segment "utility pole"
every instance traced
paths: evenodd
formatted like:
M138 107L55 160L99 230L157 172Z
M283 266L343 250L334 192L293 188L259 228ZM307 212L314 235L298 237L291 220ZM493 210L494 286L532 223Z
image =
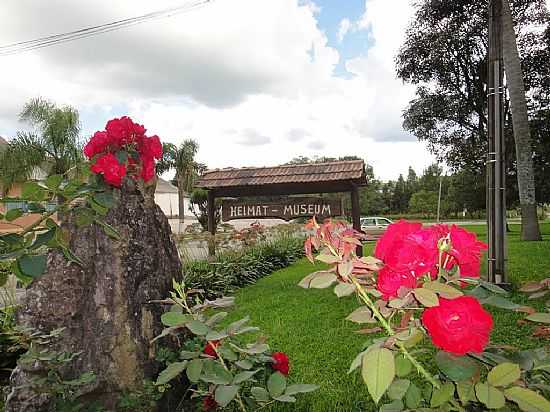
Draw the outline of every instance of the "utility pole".
M498 284L506 284L505 267L506 255L505 251L506 229L505 162L505 145L503 133L504 109L504 71L502 25L502 0L490 0L489 7L488 78L488 146L487 169L487 223L489 248L488 253L488 281Z

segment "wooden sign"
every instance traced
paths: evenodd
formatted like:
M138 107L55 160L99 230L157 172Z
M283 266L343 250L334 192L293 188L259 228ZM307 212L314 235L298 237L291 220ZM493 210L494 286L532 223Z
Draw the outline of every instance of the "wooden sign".
M299 217L308 217L315 216L321 218L336 216L341 216L343 208L341 199L305 198L289 198L284 201L278 202L247 202L232 200L226 200L222 201L222 220L225 222L236 219L250 219L279 218L287 221Z

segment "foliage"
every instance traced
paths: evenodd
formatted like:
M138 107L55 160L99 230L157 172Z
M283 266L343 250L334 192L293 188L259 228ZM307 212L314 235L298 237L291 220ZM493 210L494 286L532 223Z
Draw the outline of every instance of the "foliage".
M97 224L103 228L108 235L116 239L118 238L117 231L104 221L104 217L115 202L112 191L101 180L91 179L89 183L82 182L78 179L67 177L63 175L52 175L43 182L30 181L23 185L22 194L19 198L5 198L0 201L6 202L15 200L26 202L29 209L25 210L18 208L9 210L5 215L0 214L0 218L12 222L23 215L31 213L39 216L35 222L26 227L22 227L19 233L0 233L0 249L5 251L0 256L0 262L8 262L11 266L11 270L21 282L28 283L42 275L46 268L46 254L49 249L59 249L70 262L81 265L80 259L68 247L67 235L58 222L53 219L55 214L66 214L69 210L74 214L75 223L79 226L86 226L92 224ZM47 211L43 202L56 198L63 198L64 202ZM89 173L88 165L82 163L80 170L84 173Z
M141 388L128 393L123 394L118 404L118 411L137 412L148 412L155 409L159 400L162 398L165 388L163 385L155 385L154 382L148 380L144 380Z
M228 252L217 255L214 261L209 262L203 261L190 262L184 266L184 281L187 286L201 291L202 296L209 299L229 294L238 288L254 283L259 279L279 269L290 265L303 256L302 238L282 237L281 238L254 246L238 252Z
M419 213L425 216L433 216L437 212L438 198L438 193L429 191L421 190L421 191L414 193L411 197L409 204L409 210L413 213Z
M449 410L466 411L472 404L474 408L500 409L509 401L525 411L549 409L548 382L550 375L547 365L550 356L545 349L519 352L499 347L495 352L486 350L480 353L480 349L487 346L487 336L493 322L477 301L500 308L532 313L533 309L521 307L506 299L507 292L495 285L479 280L479 266L475 269L476 254L466 256L481 245L465 231L442 227L424 229L416 225L402 222L390 228L377 245L375 254L383 260L371 257L359 258L354 253L358 235L351 230L329 222L320 226L314 221L308 225L316 232L306 240L305 249L309 259L313 260L312 247L320 251L316 259L330 265L328 270L311 273L299 283L303 288L326 288L336 284L334 291L338 297L356 294L363 305L347 318L359 324L377 324L386 336L371 340L353 362L349 372L361 367L362 377L373 400L378 403L386 393L389 402L382 406L382 410L401 410L405 407L417 410ZM440 350L435 359L439 374L434 376L418 358L420 352L415 348L428 335ZM395 272L396 276L389 278L396 285L389 291L382 276L382 268ZM419 388L418 382L407 379L412 370L416 370L424 382ZM458 286L466 284L476 284L473 289L464 290ZM361 333L371 333L374 328L366 328ZM414 276L415 282L404 281Z
M487 134L487 110L486 103L487 71L488 1L462 0L451 2L423 0L415 3L416 11L396 60L398 77L417 86L415 98L409 103L404 115L404 127L419 139L427 142L430 150L455 171L466 171L479 175L484 181ZM549 54L548 29L549 16L544 0L516 0L511 2L524 74L535 147L541 146L541 129L548 118L548 95L550 88L547 80L548 64L545 59ZM515 174L515 156L509 100L505 102L505 136L507 143L507 170L511 183ZM549 159L540 157L547 152L542 150L534 159L537 182L536 186L548 186L542 177ZM509 188L514 192L512 198L517 202L517 185ZM538 198L547 203L548 198Z
M30 343L28 350L20 358L18 362L24 364L40 365L46 372L43 376L32 378L28 384L31 390L37 394L47 394L52 398L55 405L55 410L61 412L81 411L98 412L102 410L96 404L82 405L77 399L81 388L94 382L96 375L92 372L86 372L72 379L67 379L62 371L81 355L80 353L64 352L57 352L50 349L60 337L63 332L64 328L60 328L47 333L36 331L23 331L29 335Z
M34 127L37 132L19 132L16 138L10 140L7 148L0 153L0 179L3 190L6 194L15 182L23 182L29 179L37 167L42 168L48 174L64 174L83 160L79 138L80 126L78 112L74 108L67 106L60 107L49 101L39 98L29 100L20 115L20 119Z
M207 191L201 188L197 188L192 191L190 198L190 204L189 209L195 216L201 225L204 231L208 231L208 198ZM214 227L216 228L220 222L221 218L221 199L216 199L216 206L214 212Z
M227 316L227 312L217 310L232 305L232 299L222 299L211 301L194 300L181 284L174 283L175 292L171 292L171 297L162 303L171 305L171 309L162 316L162 322L166 328L155 340L171 336L178 336L186 332L194 335L194 339L188 344L178 349L180 359L170 363L158 376L156 384L162 386L176 379L180 380L184 372L191 385L192 399L201 399L204 411L234 406L243 411L257 410L276 402L285 402L292 403L296 401L295 395L316 390L318 386L301 384L287 385L288 359L283 353L272 353L262 336L253 343L244 343L242 335L259 330L247 325L248 318L240 319L221 329L217 324Z

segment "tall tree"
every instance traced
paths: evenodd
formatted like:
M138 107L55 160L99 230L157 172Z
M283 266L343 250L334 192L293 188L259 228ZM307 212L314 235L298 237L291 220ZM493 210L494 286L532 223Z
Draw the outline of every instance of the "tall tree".
M507 85L509 90L513 129L516 152L516 161L518 188L521 208L522 229L521 238L525 240L541 240L541 236L538 222L533 161L533 151L531 139L523 73L514 29L514 25L509 2L508 0L502 0L503 53Z
M487 147L487 112L486 108L487 80L487 52L488 0L418 0L416 4L415 17L407 30L406 39L396 59L398 76L407 82L417 85L416 96L410 103L404 114L404 127L419 139L427 142L429 149L455 172L464 171L484 178ZM547 105L541 104L550 91L550 85L545 57L550 46L545 39L545 29L548 25L548 12L544 0L512 0L512 15L518 30L518 45L525 67L525 78L528 94L531 119L549 118L550 114ZM508 190L517 204L517 186L512 179L516 177L515 151L509 100L505 105L506 170L508 175ZM535 131L537 138L543 134ZM537 127L544 123L538 122Z
M14 183L29 180L39 166L46 174L64 174L82 161L82 149L79 136L80 130L79 114L77 110L69 106L58 106L52 102L41 98L34 98L27 103L20 115L20 120L30 125L34 130L30 132L18 132L16 136L0 154L0 178L2 182L3 191L7 192Z
M200 169L200 164L195 161L195 157L198 151L199 145L194 139L186 139L176 150L174 154L174 167L176 171L175 179L178 187L178 210L180 223L183 223L185 212L185 205L184 201L186 193L191 193L192 190Z

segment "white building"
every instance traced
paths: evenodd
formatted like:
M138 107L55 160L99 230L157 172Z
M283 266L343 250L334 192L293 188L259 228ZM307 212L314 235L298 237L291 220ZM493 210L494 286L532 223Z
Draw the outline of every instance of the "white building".
M155 194L155 201L167 217L174 233L183 233L185 227L190 224L199 222L189 209L190 205L190 198L189 194L185 193L184 198L184 206L185 214L183 218L183 225L180 225L178 191L177 187L165 180L159 177L157 182L157 186Z

